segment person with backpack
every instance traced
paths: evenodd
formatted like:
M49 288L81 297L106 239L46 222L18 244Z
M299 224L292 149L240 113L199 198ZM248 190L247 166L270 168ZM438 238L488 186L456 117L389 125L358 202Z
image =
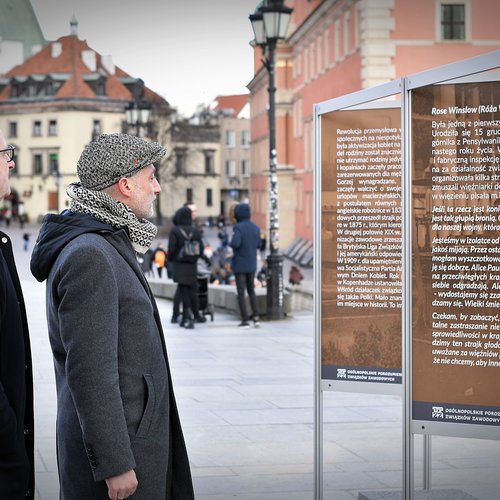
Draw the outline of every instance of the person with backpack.
M183 206L177 210L173 218L174 224L169 236L168 247L168 253L172 271L173 279L178 285L180 290L182 305L182 319L180 325L188 329L194 329L195 314L199 315L196 305L197 283L197 260L203 253L204 248L200 231L192 225L192 212L189 207Z
M178 285L173 298L173 307L171 323L178 324L181 317L181 296L179 287ZM192 306L195 322L202 323L206 321L204 315L199 313L198 300L198 295L196 292L191 298L192 302ZM187 207L191 210L192 225L195 225L197 209L195 203L192 201L188 201L182 206ZM167 262L167 268L170 279L172 277L172 271L170 262ZM176 226L175 216L172 223ZM202 232L200 237L203 237ZM203 253L200 257L203 258Z

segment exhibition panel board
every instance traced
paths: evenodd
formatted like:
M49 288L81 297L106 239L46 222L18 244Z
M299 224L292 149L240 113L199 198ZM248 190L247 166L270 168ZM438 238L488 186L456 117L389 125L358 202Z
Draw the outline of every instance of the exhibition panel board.
M396 82L316 105L315 113L315 255L315 284L316 376L315 399L316 412L315 439L315 499L321 499L323 492L323 391L337 391L373 394L401 395L401 357L402 256L401 247L401 176L402 168L400 82ZM362 419L371 418L367 413ZM396 427L396 434L402 431Z
M347 389L354 387L369 392L383 392L398 393L401 382L401 180L401 112L399 102L392 100L358 107L332 111L322 115L321 122L322 147L321 152L321 283L321 375L323 380L332 381L325 386Z
M434 434L495 438L500 438L500 88L499 81L484 81L484 77L475 82L430 84L410 90L411 100L412 254L412 405L413 431Z
M323 391L336 391L402 394L403 435L402 482L404 498L413 499L413 435L424 434L424 489L430 489L431 452L430 435L496 440L500 439L500 110L500 50L412 76L314 105L315 143L315 260L316 410L316 499L322 498L322 431Z

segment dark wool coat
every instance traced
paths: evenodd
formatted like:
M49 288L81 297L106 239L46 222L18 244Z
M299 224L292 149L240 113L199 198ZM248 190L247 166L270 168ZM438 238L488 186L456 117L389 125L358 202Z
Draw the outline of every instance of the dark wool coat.
M33 455L34 443L33 399L32 367L29 334L24 301L12 250L11 241L5 233L0 232L0 500L21 500L34 498L34 459Z
M174 396L161 324L155 301L138 263L126 230L113 228L86 215L66 213L46 216L32 255L31 270L39 281L47 280L47 320L55 367L58 403L57 424L57 446L62 500L104 500L108 498L105 479L135 469L139 484L133 500L184 500L194 498L190 470Z
M251 210L249 205L245 203L239 203L235 209L235 217L238 222L233 227L233 234L229 245L234 249L232 267L234 274L252 273L256 273L257 263L257 251L260 247L261 241L259 227L250 220L251 216Z
M203 254L203 244L200 231L192 226L192 211L187 207L182 207L176 211L173 219L174 225L169 235L168 246L168 258L171 264L171 268L174 282L183 285L191 285L197 281L197 264L195 259L193 262L180 262L178 259L179 252L183 246L186 238L182 233L181 228L188 236L192 235L192 239L200 242L200 254Z

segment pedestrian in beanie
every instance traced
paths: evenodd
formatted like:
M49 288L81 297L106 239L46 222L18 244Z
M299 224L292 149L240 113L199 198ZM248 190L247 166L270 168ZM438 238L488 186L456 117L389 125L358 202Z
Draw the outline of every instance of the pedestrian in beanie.
M251 221L251 208L249 204L245 203L240 203L234 207L234 218L236 222L233 228L233 233L230 244L233 250L233 257L232 268L235 275L236 282L238 303L240 312L241 321L237 327L246 328L250 327L249 319L245 298L245 291L248 295L252 312L253 326L260 327L258 308L255 291L255 276L257 265L257 251L260 246L260 229L256 224Z
M188 500L194 498L190 469L176 405L165 344L157 306L138 262L136 252L145 253L156 235L156 227L146 219L153 215L153 204L161 189L155 176L155 164L165 155L165 149L159 144L124 134L100 135L85 147L76 167L80 182L69 185L67 192L71 200L70 208L58 215L46 214L32 255L31 270L37 280L46 281L48 330L54 359L57 389L57 449L61 500L116 500L133 496L134 500Z

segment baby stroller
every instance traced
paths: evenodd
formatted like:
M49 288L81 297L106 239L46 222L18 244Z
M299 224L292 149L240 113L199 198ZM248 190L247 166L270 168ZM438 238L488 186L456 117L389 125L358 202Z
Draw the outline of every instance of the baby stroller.
M197 276L198 288L197 292L198 300L199 313L205 316L210 316L212 322L214 319L214 305L209 303L209 289L208 285L212 271L211 263L208 259L200 258L197 262Z

